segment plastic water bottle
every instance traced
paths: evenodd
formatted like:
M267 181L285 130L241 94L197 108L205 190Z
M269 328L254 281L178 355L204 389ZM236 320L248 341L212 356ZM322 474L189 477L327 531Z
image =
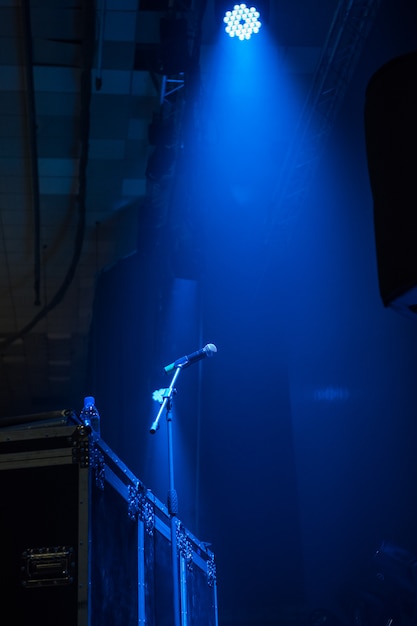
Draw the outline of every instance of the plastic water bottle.
M99 438L100 436L100 415L98 410L95 404L95 398L92 396L88 396L84 398L84 405L81 411L80 416L81 420L84 424L86 426L91 428L92 434Z

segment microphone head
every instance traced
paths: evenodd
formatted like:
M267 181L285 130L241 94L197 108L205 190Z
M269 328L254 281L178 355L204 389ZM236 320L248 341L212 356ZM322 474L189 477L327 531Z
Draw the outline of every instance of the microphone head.
M204 353L209 357L214 355L217 351L217 347L213 344L207 344L203 349Z

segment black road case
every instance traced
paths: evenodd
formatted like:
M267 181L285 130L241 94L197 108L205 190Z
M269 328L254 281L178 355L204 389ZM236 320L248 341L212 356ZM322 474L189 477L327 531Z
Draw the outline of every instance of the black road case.
M8 622L21 626L169 626L174 625L171 536L171 519L166 508L128 469L102 440L94 440L81 424L65 424L13 429L0 429L0 518L2 614L12 616ZM217 626L216 571L213 553L175 518L174 524L177 547L177 562L182 626Z

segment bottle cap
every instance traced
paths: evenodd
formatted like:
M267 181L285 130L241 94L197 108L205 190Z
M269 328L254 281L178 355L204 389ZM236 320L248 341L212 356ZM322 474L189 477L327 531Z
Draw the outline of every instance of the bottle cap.
M92 396L88 396L84 398L84 405L85 407L94 405L95 403L95 398Z

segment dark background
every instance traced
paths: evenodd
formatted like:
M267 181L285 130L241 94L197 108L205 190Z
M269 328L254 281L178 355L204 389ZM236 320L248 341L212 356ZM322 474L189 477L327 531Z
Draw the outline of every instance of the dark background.
M248 152L235 154L226 140L207 146L192 167L186 164L183 173L197 211L191 224L197 234L185 257L162 244L156 251L133 255L101 274L97 287L91 349L91 386L101 406L104 438L163 502L168 486L165 420L154 436L148 429L159 407L151 401L152 390L169 385L162 367L210 342L218 347L216 356L181 372L174 402L175 465L180 518L216 552L220 624L265 625L294 620L319 608L332 613L342 622L351 623L368 583L373 556L384 540L417 552L416 519L416 375L417 321L383 306L379 291L373 208L366 155L364 120L365 91L370 77L385 61L416 48L417 14L415 2L383 2L303 203L295 211L281 205L271 219L274 174L280 167L279 147L268 144L284 110L278 99L266 106L269 130L259 125L266 138L264 145L248 144ZM415 180L410 180L411 209L393 204L393 212L416 210ZM196 267L197 280L180 269ZM398 160L414 158L410 153L395 154ZM181 203L181 180L174 201ZM241 170L226 160L233 154Z
M163 366L212 342L218 353L183 370L177 380L172 412L174 465L179 518L198 539L208 543L216 556L220 626L351 626L411 626L415 623L416 501L417 321L381 299L381 266L400 273L395 252L405 253L408 272L416 277L416 122L413 108L409 119L390 105L416 94L417 70L407 76L408 93L391 91L389 111L384 96L375 99L375 144L367 145L364 113L367 86L374 73L392 58L417 50L417 5L415 0L382 0L372 15L350 76L340 74L344 54L353 61L356 50L339 46L329 81L320 90L320 107L307 96L318 75L319 54L334 49L327 38L336 9L351 5L359 12L363 2L271 0L270 22L248 47L216 35L213 0L178 3L203 13L199 67L192 66L179 99L180 137L176 150L153 150L148 131L159 102L161 82L158 11L153 0L108 0L103 16L91 0L30 0L0 5L0 210L0 293L0 411L1 419L65 408L81 409L83 396L94 395L101 415L103 440L164 505L169 485L166 415L154 435L148 431L160 407L151 394L170 385ZM366 153L370 146L378 164L374 171L380 201L374 205ZM362 22L349 19L348 45ZM381 265L380 249L390 251L390 260ZM345 34L343 19L336 26L336 35ZM326 109L326 94L337 109ZM171 2L158 0L162 12ZM23 522L31 528L33 511ZM381 578L381 569L397 571ZM380 122L386 113L390 126Z

